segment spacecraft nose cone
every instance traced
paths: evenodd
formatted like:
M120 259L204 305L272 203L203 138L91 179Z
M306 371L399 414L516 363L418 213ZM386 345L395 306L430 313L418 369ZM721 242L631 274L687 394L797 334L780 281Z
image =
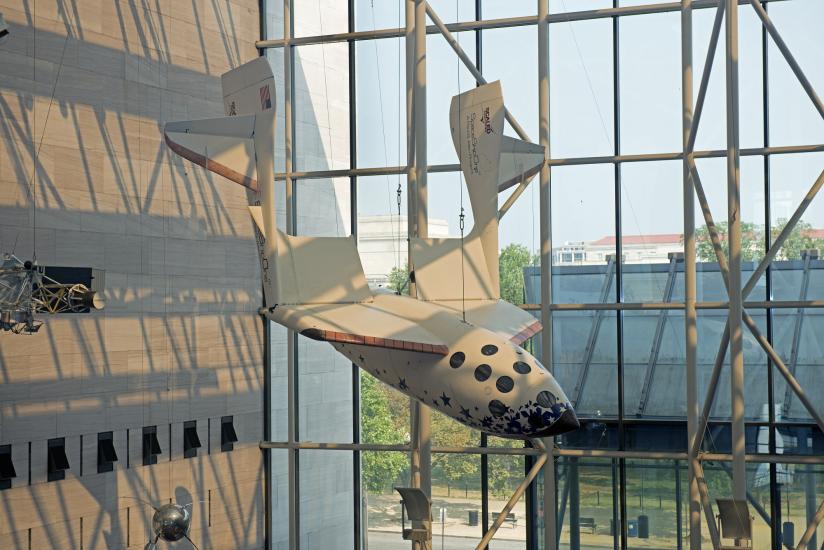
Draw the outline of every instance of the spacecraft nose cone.
M542 437L554 436L569 432L576 430L580 427L580 423L575 412L572 408L568 408L550 427L541 434Z

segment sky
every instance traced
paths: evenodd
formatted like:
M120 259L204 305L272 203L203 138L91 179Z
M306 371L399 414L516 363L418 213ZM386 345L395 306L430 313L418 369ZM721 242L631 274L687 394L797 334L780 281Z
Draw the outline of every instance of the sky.
M550 25L551 156L561 158L612 154L615 147L613 101L612 20L604 19ZM620 150L626 154L675 152L681 150L680 12L620 18ZM397 39L357 42L357 87L358 167L405 165L405 78L403 40ZM568 241L588 241L615 234L613 165L557 167L552 171L553 239L556 246ZM622 168L620 193L623 234L680 233L683 229L681 162L626 163ZM536 26L483 31L483 73L489 81L501 80L506 105L533 140L537 141L538 99ZM452 96L474 86L474 80L439 34L427 36L427 84L428 164L457 163L448 128L448 107ZM775 146L824 143L824 124L774 45L769 45L770 143ZM741 147L763 147L761 25L751 6L742 6L739 11ZM769 5L769 13L813 85L824 95L824 48L820 47L819 28L811 21L824 21L824 1L794 0ZM772 157L771 173L773 223L791 214L824 165L824 153ZM696 149L726 148L723 33L716 54ZM538 188L536 180L501 222L501 247L516 241L534 250L538 247ZM458 218L461 206L470 209L460 173L429 175L430 216L448 220L451 234L458 235ZM405 176L360 178L358 205L360 215L396 214L396 187L401 183L404 213L406 208ZM763 225L765 208L763 164L761 157L744 157L740 160L743 220ZM403 26L402 2L387 0L356 0L356 30ZM724 159L701 159L698 166L716 221L726 220L726 168ZM701 9L694 13L694 66L696 96L715 10ZM487 1L482 5L485 19L534 14L535 0ZM431 5L444 22L474 19L474 0L432 0ZM609 7L611 0L554 0L550 4L553 12ZM804 218L815 227L824 227L824 198L814 201ZM458 33L459 42L471 58L475 57L475 33ZM346 31L327 22L323 32ZM631 0L621 5L653 3Z

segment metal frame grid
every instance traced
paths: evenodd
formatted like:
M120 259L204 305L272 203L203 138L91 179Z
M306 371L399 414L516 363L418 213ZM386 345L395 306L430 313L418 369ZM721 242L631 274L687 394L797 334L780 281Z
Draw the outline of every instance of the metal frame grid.
M778 308L824 308L824 300L807 300L803 292L797 301L772 301L771 261L824 182L824 169L775 242L770 242L769 200L765 201L767 253L742 289L741 284L740 156L763 157L765 196L770 197L770 156L824 151L824 144L770 146L768 101L768 41L773 41L823 118L824 105L769 18L767 4L793 0L685 0L640 6L621 6L614 0L612 8L549 15L549 0L537 0L537 16L483 20L480 0L476 0L475 20L444 25L425 0L405 0L406 27L355 32L355 1L348 0L348 33L294 38L293 0L283 0L283 39L257 41L262 52L269 48L283 49L285 98L284 113L285 172L273 176L287 183L287 230L295 233L296 181L300 179L350 177L352 234L357 235L357 177L406 173L409 197L409 235L426 235L427 173L457 171L458 165L428 165L426 161L426 94L425 35L441 33L479 83L484 83L481 68L483 30L534 25L538 28L539 142L547 148L547 162L538 179L540 190L540 243L541 303L524 306L540 311L544 327L552 327L553 311L614 311L617 319L618 419L618 448L614 450L557 448L550 439L545 442L555 457L601 457L611 459L613 472L619 477L616 515L620 516L620 549L627 549L626 486L626 459L687 461L688 466L690 549L701 549L701 511L715 549L720 543L704 475L703 462L731 462L734 497L746 498L745 463L752 462L770 463L772 502L776 508L776 463L824 464L824 456L776 455L774 410L770 406L770 454L746 455L744 441L743 353L742 340L745 325L768 355L769 403L773 404L773 368L777 369L809 412L818 428L824 433L824 420L772 345L772 311ZM626 303L622 297L622 262L615 262L615 303L555 304L552 300L550 168L554 166L609 164L614 166L615 235L621 236L621 167L624 163L681 159L683 165L684 253L684 302ZM635 310L685 310L686 379L688 452L653 452L626 450L623 398L623 312ZM613 156L552 158L550 152L549 80L548 76L550 24L611 17L613 28ZM624 156L620 143L620 21L627 16L677 11L681 12L682 66L683 151ZM295 171L294 94L294 46L346 42L349 47L350 168L346 170ZM357 167L356 134L355 45L357 41L406 36L408 165L361 169ZM479 453L483 475L488 454L527 456L527 471L547 455L538 448L515 449L487 447L483 435L480 447L431 447L428 430L428 409L411 402L412 442L406 445L361 444L359 438L358 370L353 364L353 444L300 442L298 438L296 334L290 333L288 340L288 442L272 442L270 421L265 422L265 441L260 443L268 464L268 449L286 449L289 453L289 548L298 549L298 449L353 450L355 502L355 548L360 548L360 451L403 451L411 454L413 484L431 490L430 453ZM751 5L762 22L764 147L741 149L738 126L738 5ZM723 29L725 42L727 149L694 151L714 54ZM729 297L727 302L697 302L694 208L696 197L708 227ZM728 347L731 356L732 454L704 452L702 445L721 369ZM697 312L701 309L727 309L728 320L705 399L699 399L697 381ZM695 162L696 158L727 158L729 256L724 254ZM692 19L694 9L714 9L716 15L697 100L693 100ZM546 515L543 545L538 544L534 527L528 528L528 548L556 548L557 537L556 514ZM544 510L556 510L555 459L543 465ZM450 34L459 31L476 31L476 60L470 60ZM823 501L796 548L805 548L824 515ZM766 277L768 300L744 301L762 275ZM544 364L552 370L552 329L541 334ZM764 309L767 313L767 335L762 335L747 310ZM266 419L270 417L271 390L267 380L264 402ZM523 139L529 139L509 112L506 119ZM266 524L270 528L271 494L267 491ZM773 547L780 547L780 533L773 527ZM483 500L484 527L488 522L487 498ZM621 258L621 239L616 237L616 257ZM515 190L511 202L523 192L523 185ZM265 18L265 1L261 3L261 19ZM426 26L427 14L435 25Z

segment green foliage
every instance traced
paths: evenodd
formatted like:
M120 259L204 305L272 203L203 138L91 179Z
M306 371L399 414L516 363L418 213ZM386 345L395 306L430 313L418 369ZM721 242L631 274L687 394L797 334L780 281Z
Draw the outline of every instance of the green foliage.
M777 260L796 260L801 258L801 250L815 248L824 248L824 239L816 239L811 236L812 225L804 221L799 221L793 229L776 257ZM765 254L765 231L764 226L742 221L742 261L759 261ZM717 259L707 226L703 226L696 231L696 253L698 261L716 263ZM728 257L728 225L726 221L716 225L723 254ZM777 224L771 228L771 242L774 242L786 226L787 220L779 219Z
M526 246L519 244L513 243L501 250L499 257L499 266L501 297L504 300L513 304L519 305L524 303L524 287L523 268L530 265L537 265L539 256L531 254Z
M404 264L403 268L393 267L388 276L388 288L399 294L408 295L409 293L409 273L408 264Z
M445 480L451 486L476 485L479 478L480 460L479 455L457 454L436 454L432 456L433 472L433 478ZM431 416L431 431L434 446L475 446L479 444L479 433L438 412L434 412Z
M404 441L405 433L392 421L393 417L387 395L388 389L381 385L379 381L361 370L361 437L364 442L383 444L394 444ZM362 456L362 479L368 491L374 493L382 492L395 481L408 465L408 459L404 454L389 452L364 452Z

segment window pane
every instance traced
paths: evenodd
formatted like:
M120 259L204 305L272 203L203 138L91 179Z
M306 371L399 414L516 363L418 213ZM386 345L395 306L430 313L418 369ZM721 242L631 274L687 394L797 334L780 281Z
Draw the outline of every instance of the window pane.
M680 151L682 146L681 130L680 57L680 13L674 12L621 18L619 33L620 45L621 133L621 152L627 154L673 151Z
M679 539L683 540L686 531L685 526L688 522L689 514L677 497L688 491L686 468L678 472L678 461L651 461L631 460L626 463L628 548L644 548L651 544L663 548L679 548Z
M552 174L553 299L554 303L594 303L615 301L614 268L615 243L614 192L614 169L612 165L583 165L585 166L552 167ZM584 252L584 260L579 264L574 262L574 252Z
M770 125L771 141L777 145L824 143L824 123L780 52L771 40L768 47L769 65L769 75ZM820 46L820 38L817 26L810 22L824 20L824 4L815 0L799 0L780 5L770 6L768 13L813 87L821 98L821 91L824 87L824 52Z
M378 1L370 0L355 0L355 19L356 31L374 30L388 28L401 28L405 26L405 6L403 0L382 0Z
M449 110L452 97L475 87L476 81L440 34L427 35L426 69L427 73L427 152L429 165L458 163L457 155L452 141L449 124ZM475 32L461 32L452 33L470 59L475 59Z
M342 1L318 0L292 0L294 24L294 36L298 37L330 34L348 32L348 2Z
M624 413L629 417L684 418L686 414L686 388L684 339L685 335L683 311L626 311L624 317ZM664 447L670 446L670 441L662 437L657 443ZM677 442L679 448L684 446L686 440Z
M295 134L296 170L306 170L349 169L349 102L348 79L348 46L336 43L296 47L294 64L295 114L294 122Z
M612 155L614 151L614 137L612 25L611 20L603 19L551 25L550 37L550 111L551 157L558 158Z
M389 176L358 177L358 247L363 267L369 284L373 287L390 287L397 290L400 283L408 293L407 281L408 247L407 199L406 174ZM398 185L401 189L400 198L402 204L398 205ZM393 271L397 275L393 278L389 278Z
M613 488L617 488L617 468L611 460L564 457L558 460L557 474L558 506L558 520L561 548L612 549L619 539L614 525L621 525L613 516L613 510L617 511L618 501L618 494L613 492Z
M740 132L741 147L763 147L763 74L760 21L752 8L745 5L739 7L739 46ZM721 33L713 63L703 113L697 135L696 150L726 149L725 47L723 21ZM693 51L694 73L694 97L697 98L716 9L701 9L694 12Z
M360 375L361 432L360 437L362 443L389 444L402 444L408 442L410 430L409 416L410 402L408 397L385 384L366 372L361 370ZM382 467L376 466L375 475L384 475Z
M361 516L364 527L364 536L368 544L361 547L382 548L404 547L409 544L402 541L402 526L400 496L393 487L409 487L409 457L407 453L391 452L361 452L361 473L363 510Z
M616 334L616 312L606 311L560 311L553 314L553 341L563 342L563 346L555 346L553 353L554 375L574 406L579 418L590 418L615 417L618 413Z
M347 547L354 544L354 524L352 520L354 512L353 465L353 454L349 451L300 450L298 456L299 460L300 530L300 548L339 548L342 544Z
M538 126L537 31L535 26L493 29L483 31L483 74L489 82L500 80L505 106L533 141L538 142ZM518 137L507 121L505 125L505 133L514 137ZM517 59L518 63L513 63L513 59Z
M406 163L406 144L407 124L406 119L405 48L403 39L387 39L356 42L357 92L356 102L357 122L357 164L359 168L371 167L400 166Z

